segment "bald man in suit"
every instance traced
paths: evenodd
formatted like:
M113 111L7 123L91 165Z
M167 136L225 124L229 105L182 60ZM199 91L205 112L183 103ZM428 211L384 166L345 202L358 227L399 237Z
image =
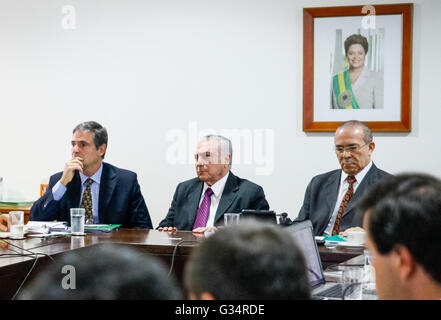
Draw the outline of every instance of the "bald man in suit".
M309 184L306 190L303 204L298 216L295 221L311 220L316 236L320 235L329 236L355 229L361 228L363 223L363 215L356 214L355 205L364 192L390 174L377 168L370 158L375 148L371 131L367 125L360 121L352 120L343 123L337 128L334 139L336 153L341 169L331 171L314 177ZM345 202L346 197L351 200ZM351 193L350 198L347 193Z

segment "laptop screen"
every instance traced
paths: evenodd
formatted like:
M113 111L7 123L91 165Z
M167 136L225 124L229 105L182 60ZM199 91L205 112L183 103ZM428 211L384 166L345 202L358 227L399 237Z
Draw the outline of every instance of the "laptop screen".
M315 241L312 224L309 220L300 222L290 225L287 230L291 233L297 246L302 250L308 270L308 274L311 286L313 287L319 284L325 283L325 279L324 276L321 262L316 242Z

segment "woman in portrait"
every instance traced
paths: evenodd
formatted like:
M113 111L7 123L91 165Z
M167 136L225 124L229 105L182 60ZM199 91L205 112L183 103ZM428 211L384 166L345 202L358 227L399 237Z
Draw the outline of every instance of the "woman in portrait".
M363 36L359 34L353 34L344 41L345 55L350 68L333 76L331 87L332 94L331 103L332 109L379 109L383 108L383 77L382 73L371 71L365 64L366 56L368 52L369 46L367 39Z

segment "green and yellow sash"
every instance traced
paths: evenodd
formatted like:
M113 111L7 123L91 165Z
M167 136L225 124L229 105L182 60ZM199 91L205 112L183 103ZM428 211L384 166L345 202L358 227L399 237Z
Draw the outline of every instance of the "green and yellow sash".
M334 94L336 98L339 109L360 109L358 104L352 91L351 83L350 81L349 70L345 70L344 72L339 73L333 77L333 86Z

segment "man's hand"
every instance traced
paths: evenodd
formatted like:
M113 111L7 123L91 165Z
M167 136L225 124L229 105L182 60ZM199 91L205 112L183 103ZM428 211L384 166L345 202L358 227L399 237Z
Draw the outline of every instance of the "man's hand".
M174 233L178 232L178 229L175 227L160 227L156 230L166 232L170 232Z
M348 232L353 231L364 231L362 232L366 231L362 228L358 227L352 227L350 228L349 228L344 231L339 233L340 236L348 236Z
M212 232L217 231L217 228L213 226L214 227L199 227L192 230L193 233L197 233Z
M79 157L75 157L70 160L70 161L66 162L65 166L64 171L60 180L60 184L61 183L65 186L73 179L75 172L75 170L80 170L78 171L83 172L83 159Z
M9 215L7 214L4 214L0 215L0 231L3 232L7 232L9 229Z

